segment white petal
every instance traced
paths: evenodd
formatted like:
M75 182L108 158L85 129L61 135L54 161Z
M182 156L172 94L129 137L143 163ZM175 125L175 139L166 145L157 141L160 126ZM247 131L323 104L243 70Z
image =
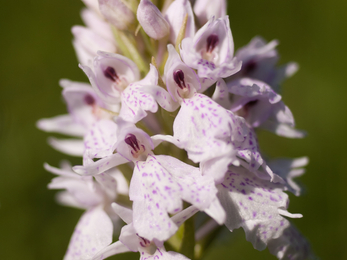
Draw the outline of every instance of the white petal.
M119 241L116 242L104 248L99 251L93 256L92 260L102 260L111 256L122 253L129 252L129 250L124 244Z
M42 130L48 132L53 132L60 133L68 135L77 136L82 136L85 134L86 130L82 125L76 123L72 117L72 116L68 114L66 115L61 115L51 118L44 119L40 119L37 123L37 127Z
M84 145L82 140L76 139L59 139L51 137L51 138L48 139L48 143L54 148L59 151L66 154L74 156L82 157L84 152Z
M107 157L99 160L91 164L84 166L74 166L73 169L78 174L87 176L96 175L106 171L114 167L124 163L128 162L128 160L124 158L124 157L117 153Z
M112 238L113 228L112 222L105 212L100 208L93 208L84 213L79 221L77 225L70 241L68 249L64 258L64 260L68 260L89 259L93 257L97 252L107 246L112 242Z

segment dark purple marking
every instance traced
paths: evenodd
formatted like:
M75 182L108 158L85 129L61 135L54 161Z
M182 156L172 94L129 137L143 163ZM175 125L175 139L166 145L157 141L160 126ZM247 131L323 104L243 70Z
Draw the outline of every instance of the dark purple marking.
M247 62L244 66L243 71L244 69L244 74L247 74L253 72L257 66L257 62L255 60L251 60Z
M184 79L184 74L182 70L176 70L173 74L174 79L177 84L181 89L186 88L185 82Z
M132 134L128 134L125 139L125 143L132 147L132 149L136 152L141 149L140 148L136 137L136 136Z
M110 67L107 67L104 71L104 76L114 82L119 79L119 78L114 68L109 66Z
M211 53L214 49L218 43L219 41L219 37L215 34L210 35L207 39L207 41L206 52L210 52Z
M94 97L89 94L87 94L86 96L85 94L84 100L86 104L91 106L95 104L95 100Z

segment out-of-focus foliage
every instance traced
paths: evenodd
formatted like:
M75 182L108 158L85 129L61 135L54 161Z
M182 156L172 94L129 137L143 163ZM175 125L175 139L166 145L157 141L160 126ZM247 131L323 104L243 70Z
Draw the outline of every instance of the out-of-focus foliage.
M36 129L35 122L40 118L64 113L66 108L60 97L59 78L88 81L78 66L72 46L70 29L73 24L82 24L78 14L84 5L78 0L4 1L0 10L1 28L1 49L0 141L1 170L0 177L0 259L62 259L75 225L82 211L59 206L54 201L55 191L50 191L45 187L53 176L42 168L43 161L57 166L59 161L66 157L48 146L45 141L49 135ZM310 156L310 162L306 173L301 179L307 189L302 198L291 197L290 211L303 213L304 218L294 222L311 243L314 251L322 259L347 259L347 250L345 243L347 203L344 191L347 178L344 167L347 154L345 133L347 128L346 103L347 89L345 81L347 53L346 46L347 2L343 0L321 1L295 0L289 1L266 0L262 1L229 1L230 19L236 48L246 44L254 35L261 35L267 40L278 39L280 43L281 62L295 61L300 64L300 70L294 77L286 81L282 89L283 98L294 114L298 128L308 130L308 138L301 140L292 140L265 133L259 133L261 147L267 147L264 152L271 156L279 155L291 157ZM231 234L225 232L205 259L275 259L267 251L261 252L252 249L252 245L245 240L244 231L240 230ZM137 254L125 254L111 259L139 259ZM72 164L80 164L79 159L71 158Z

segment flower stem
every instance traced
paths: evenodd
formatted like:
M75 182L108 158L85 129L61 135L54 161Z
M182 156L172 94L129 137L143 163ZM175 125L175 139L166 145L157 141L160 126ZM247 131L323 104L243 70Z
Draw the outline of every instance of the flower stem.
M180 250L180 253L184 255L188 258L192 260L196 259L195 258L194 251L195 253L195 233L194 216L185 221L184 226L184 231L183 238Z

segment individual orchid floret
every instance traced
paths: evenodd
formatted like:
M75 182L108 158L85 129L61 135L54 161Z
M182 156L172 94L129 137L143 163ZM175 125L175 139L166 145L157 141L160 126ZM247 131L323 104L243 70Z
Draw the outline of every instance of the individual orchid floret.
M178 108L178 103L175 102L167 91L161 87L158 86L158 72L156 68L150 63L150 70L146 77L140 81L131 84L123 91L121 95L122 105L121 110L119 116L125 120L134 123L136 123L142 119L147 116L147 111L154 113L158 111L158 103L164 109L171 112Z
M279 57L277 50L275 49L278 45L278 41L274 40L268 43L260 37L254 37L249 44L241 48L237 51L235 56L242 62L242 67L239 73L233 77L248 77L260 80L267 83L271 86L278 92L279 85L284 79L290 77L298 70L298 66L295 62L291 62L278 68L276 67Z
M71 165L64 163L61 169L55 168L45 164L46 170L58 175L49 185L49 189L67 189L59 194L58 199L62 204L82 208L87 210L82 216L79 221L72 236L64 259L90 259L94 254L108 245L112 242L113 229L119 227L119 217L113 211L110 204L116 197L119 189L127 193L127 189L122 188L118 189L119 184L124 184L124 176L117 170L108 171L95 178L97 182L93 181L93 177L87 176L80 176L71 171Z
M143 237L149 240L156 239L160 241L164 241L174 234L177 230L177 226L170 220L168 213L175 214L182 210L182 200L184 200L210 215L220 224L224 222L224 210L222 209L216 196L217 191L215 187L213 178L209 176L202 176L198 168L186 164L170 156L158 155L153 154L154 145L152 139L143 131L134 127L129 124L125 124L119 134L119 139L115 146L117 151L122 157L134 162L135 166L130 185L129 196L133 202L134 220L134 227L139 236ZM103 172L118 164L125 163L115 154L91 164L84 166L75 166L74 169L78 173L86 175L95 175Z
M271 87L266 84L266 83L248 78L242 78L239 80L233 81L227 84L228 90L233 95L232 102L232 106L228 108L232 111L245 118L246 121L250 127L257 127L263 123L270 115L274 107L277 103L281 101L281 96L274 92Z
M135 230L133 224L133 214L132 210L119 205L113 202L112 206L114 210L123 220L127 225L123 227L121 233L120 237L118 241L106 247L95 254L92 260L99 260L107 258L110 256L126 252L131 252L131 251L140 253L140 260L152 259L171 260L189 260L184 256L172 251L167 252L164 247L162 241L150 241L147 239L138 235ZM179 213L175 215L171 218L175 225L180 226L184 221L188 219L198 211L195 207L191 206L184 210Z
M107 21L114 25L117 29L122 30L128 29L133 23L135 19L135 16L133 12L126 3L126 1L118 0L99 0L99 5L100 11Z
M42 119L38 121L37 126L44 131L61 133L76 136L84 136L91 127L100 120L109 120L117 114L109 109L116 109L113 111L117 111L117 108L106 105L100 98L89 84L74 82L67 80L61 80L60 84L63 88L63 96L67 104L69 112L69 115L60 116L49 119ZM50 138L49 143L56 149L64 153L75 156L82 156L84 151L83 141L79 139L60 139Z
M205 24L208 20L214 16L217 18L223 17L226 15L227 5L226 0L219 0L215 1L205 0L197 0L195 2L193 10L201 26Z
M181 103L183 99L188 99L194 96L194 95L201 87L199 79L193 69L192 69L182 62L180 57L173 46L173 45L169 44L168 47L169 56L167 61L165 65L164 74L166 84L167 88L173 99L177 102Z
M89 78L93 87L99 91L102 98L108 103L120 103L121 99L121 93L129 84L139 80L140 74L138 69L134 62L127 58L121 55L117 54L102 52L98 52L98 56L94 58L93 66L93 70L86 66L81 66L84 71Z
M169 32L170 31L170 27L168 23L157 7L149 0L141 0L137 10L137 18L142 27L147 34L148 35L152 38L157 40L162 38L166 36Z
M228 91L233 95L230 110L245 118L247 124L251 127L262 127L282 136L294 138L300 138L304 136L304 132L294 129L295 124L293 116L288 107L284 105L283 101L281 101L281 96L276 93L269 85L261 81L249 78L241 78L227 83Z
M270 252L280 256L280 259L305 259L308 257L309 249L307 241L301 237L298 241L303 242L299 247L295 235L291 235L298 233L288 220L283 217L300 218L302 214L292 214L287 211L289 201L287 194L283 192L283 184L272 183L268 181L259 179L250 172L244 168L232 166L226 175L224 180L218 187L219 192L218 195L221 202L227 212L227 220L225 224L231 231L242 226L246 233L246 239L252 243L255 249L262 250L269 246Z
M198 76L201 78L206 78L214 83L219 78L229 77L239 71L242 63L233 57L234 49L234 45L229 23L229 19L227 15L222 18L215 19L213 16L195 35L194 38L189 38L183 39L181 47L181 56L184 62L189 66L197 70Z
M194 17L191 5L189 1L190 0L174 0L176 1L172 2L168 9L166 10L165 17L168 22L170 26L170 42L175 45L177 37L182 26L186 16L188 16L187 22L185 30L185 37L193 37L195 33L195 26Z

